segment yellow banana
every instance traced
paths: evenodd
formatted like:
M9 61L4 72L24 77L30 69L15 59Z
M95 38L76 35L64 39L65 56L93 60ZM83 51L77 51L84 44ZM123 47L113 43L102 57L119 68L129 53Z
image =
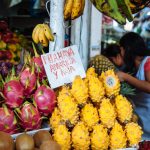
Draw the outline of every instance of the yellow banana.
M39 31L41 27L41 24L37 24L39 25L36 25L34 29L33 28L32 37L33 41L37 44L39 43Z
M47 47L49 43L48 40L45 35L43 26L42 26L39 31L39 42L45 47Z
M67 20L71 18L72 9L74 0L65 0L64 11L64 19Z
M81 11L83 6L82 5L82 0L74 0L72 9L71 18L71 19L75 19L79 17L81 15Z
M81 0L82 2L82 7L80 13L80 15L82 15L84 11L85 4L85 0Z
M43 24L44 31L46 38L50 41L54 41L54 37L52 33L51 29L47 24Z

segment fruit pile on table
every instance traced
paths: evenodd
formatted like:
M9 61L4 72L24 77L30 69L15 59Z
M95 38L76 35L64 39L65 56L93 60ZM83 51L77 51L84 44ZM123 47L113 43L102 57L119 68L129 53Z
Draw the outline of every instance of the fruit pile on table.
M0 61L8 61L14 64L16 64L20 61L20 57L22 48L26 49L30 49L30 43L25 37L25 36L16 32L12 32L9 28L7 23L4 21L0 21Z
M54 90L52 90L49 86L47 82L46 75L43 64L41 58L37 53L35 47L34 48L35 52L35 56L33 57L32 58L29 54L25 57L27 58L25 63L22 69L18 73L17 67L12 67L11 71L9 72L7 76L0 77L0 89L1 93L0 102L0 131L3 131L12 134L25 131L38 129L41 128L43 120L46 121L45 116L48 117L50 116L55 106L56 102L56 96Z
M60 145L55 142L52 138L51 134L47 131L45 130L41 130L37 132L32 136L30 135L25 133L21 134L17 137L15 141L12 139L10 135L4 132L0 131L0 149L3 150L61 150L61 149Z
M141 127L137 123L137 118L133 111L133 107L131 103L127 98L120 94L120 82L118 78L112 69L102 73L99 77L95 72L95 69L91 67L87 71L85 80L78 76L77 75L71 85L67 85L60 88L57 93L57 106L54 110L50 119L50 125L52 128L52 134L56 142L61 145L62 150L68 150L72 148L78 150L87 150L89 149L96 150L118 149L137 146L141 139L142 133L143 133Z

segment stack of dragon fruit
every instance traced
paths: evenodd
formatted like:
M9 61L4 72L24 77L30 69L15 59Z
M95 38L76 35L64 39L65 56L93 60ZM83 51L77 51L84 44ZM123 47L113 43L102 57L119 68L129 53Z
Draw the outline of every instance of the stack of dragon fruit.
M27 61L22 69L22 70L19 75L16 75L15 70L13 67L11 72L5 79L1 77L1 86L0 93L1 91L0 108L0 131L3 131L12 134L17 133L21 131L25 131L38 129L41 128L41 127L43 120L51 114L55 106L55 100L56 96L54 91L50 88L45 80L46 76L43 64L41 58L37 53L34 46L35 54L35 56L31 58L32 57L28 57Z

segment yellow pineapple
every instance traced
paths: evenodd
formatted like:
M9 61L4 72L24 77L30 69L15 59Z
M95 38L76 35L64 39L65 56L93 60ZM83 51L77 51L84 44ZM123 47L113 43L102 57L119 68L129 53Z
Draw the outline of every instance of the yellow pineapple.
M68 96L66 97L61 101L58 102L58 107L60 111L60 116L61 114L62 120L63 120L72 124L73 125L75 125L77 122L79 118L79 113L78 106L74 99L71 97Z
M128 123L125 127L126 135L130 145L131 146L137 145L141 140L143 132L142 131L141 127L136 123L130 122L132 123Z
M93 126L97 124L99 122L99 118L97 109L91 104L86 104L82 110L81 113L81 119L85 124L86 125L88 126L90 130L91 130Z
M58 125L58 126L54 131L53 137L56 142L61 146L61 150L69 150L71 147L71 135L66 126L64 125Z
M63 86L59 92L57 99L58 102L60 102L67 97L72 97L71 92L69 88L70 87L64 86Z
M86 73L86 77L89 81L92 77L97 77L98 76L95 72L95 68L92 67L88 68L88 69Z
M103 100L102 98L102 104L101 102L99 112L100 120L105 127L109 128L113 127L114 124L116 119L116 114L114 106L111 104L110 99L108 99L104 98Z
M90 145L90 138L89 134L88 129L84 124L83 122L78 122L78 123L74 128L72 132L72 138L73 148L76 150L88 150Z
M87 102L88 96L88 89L87 85L82 79L80 76L76 76L72 84L72 87L71 92L74 97L78 103L79 104L85 104Z
M93 102L100 102L102 98L103 98L105 94L105 90L101 81L96 77L91 77L89 81L89 93L90 97Z
M108 150L109 142L109 136L107 132L107 131L106 127L105 129L103 125L95 125L93 128L93 132L91 134L91 144L92 150Z
M50 124L53 130L61 123L61 118L60 113L57 107L54 109L54 110L50 119Z
M126 135L125 137L125 132L120 124L116 121L115 124L112 129L110 133L110 148L113 149L117 149L126 148L127 140Z
M115 104L116 108L117 116L120 122L125 123L130 121L132 117L133 111L132 105L131 104L126 98L121 95L118 95L115 99Z
M117 96L119 94L120 90L120 82L118 77L114 72L113 70L109 70L107 71L102 73L101 78L103 81L104 86L106 91L106 95L109 97Z

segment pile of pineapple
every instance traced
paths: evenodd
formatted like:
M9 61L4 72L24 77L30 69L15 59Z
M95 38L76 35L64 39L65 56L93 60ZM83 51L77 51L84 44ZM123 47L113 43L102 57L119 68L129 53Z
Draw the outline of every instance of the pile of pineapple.
M54 111L50 119L50 124L52 129L53 135L54 140L62 146L62 150L68 150L72 149L79 150L86 150L90 149L95 150L99 150L118 149L122 148L131 147L137 145L141 139L142 133L141 127L137 124L135 120L133 122L133 108L131 103L127 99L127 98L120 95L120 83L118 78L112 69L102 73L99 77L95 72L95 68L89 68L87 71L86 78L82 79L79 75L75 78L71 86L64 86L59 90L57 98L57 106Z

